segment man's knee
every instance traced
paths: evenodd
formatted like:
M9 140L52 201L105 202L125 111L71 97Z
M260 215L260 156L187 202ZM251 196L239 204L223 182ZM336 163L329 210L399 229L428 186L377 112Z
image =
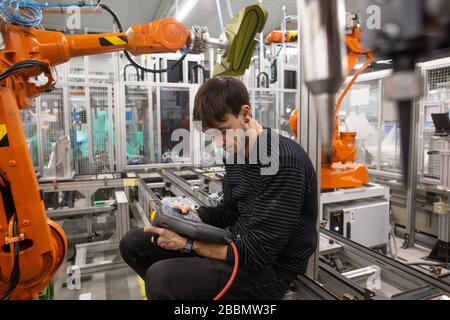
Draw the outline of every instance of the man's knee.
M145 288L148 301L149 300L174 300L176 292L176 285L173 284L174 274L175 270L173 269L172 264L169 260L165 260L154 263L151 267L148 268L145 277Z
M140 242L143 241L141 233L144 232L140 229L135 229L137 230L132 230L126 233L122 239L120 240L119 247L120 253L122 257L125 261L128 261L130 257L132 257L136 255L137 251L140 246Z

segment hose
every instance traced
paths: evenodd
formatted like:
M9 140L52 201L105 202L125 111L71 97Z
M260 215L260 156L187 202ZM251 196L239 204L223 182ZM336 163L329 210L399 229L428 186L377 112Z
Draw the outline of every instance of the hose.
M214 301L219 300L224 296L229 289L233 283L237 274L239 266L239 257L236 245L231 240L230 244L232 248L234 256L234 265L232 273L226 285L225 286L217 296L213 298Z
M20 278L20 247L18 242L11 242L10 245L10 251L12 259L13 267L10 277L8 287L5 293L1 296L0 300L8 300L16 288L19 282ZM9 222L8 235L11 239L18 235L16 214Z
M124 49L124 54L128 61L135 67L142 71L147 72L159 74L164 73L171 71L177 67L186 57L188 52L185 49L182 55L174 64L169 67L162 69L152 69L146 68L140 65L133 60L129 52L125 50ZM113 19L116 24L119 31L120 32L124 32L123 29L122 25L119 18L115 12L109 7L105 4L100 1L99 0L98 5L98 6L109 13L113 18Z

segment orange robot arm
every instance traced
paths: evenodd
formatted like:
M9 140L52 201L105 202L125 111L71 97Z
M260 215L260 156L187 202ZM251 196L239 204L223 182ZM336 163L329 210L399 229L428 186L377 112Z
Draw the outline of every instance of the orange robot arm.
M190 31L182 24L174 18L166 18L144 25L132 26L126 33L80 35L66 35L60 32L55 32L23 27L11 24L2 24L2 32L6 46L5 50L11 50L17 58L12 61L16 62L26 59L34 59L47 62L52 66L64 63L75 57L121 51L126 50L135 55L153 53L174 52L188 45L190 40Z
M366 60L361 68L356 71L352 78L338 98L335 110L335 133L334 138L336 146L335 147L336 151L335 152L334 161L355 161L356 157L356 148L347 148L341 146L348 145L347 141L341 141L339 135L338 113L344 99L354 84L361 73L372 63L373 55L371 51L363 47L361 41L361 30L359 26L353 28L351 34L346 35L345 40L348 52L348 75L354 70L356 64L361 56L366 56Z
M361 73L372 63L373 55L370 50L363 47L361 41L361 30L359 26L352 28L352 33L346 35L345 40L347 48L348 68L348 75L354 70L356 64L361 56L366 56L366 60L362 67L356 71L351 80L340 95L337 102L335 110L335 131L334 140L339 141L338 120L338 112L342 104L344 98L348 93ZM267 37L267 41L274 43L281 43L281 31L272 31ZM291 129L295 132L297 132L297 120L296 122L297 114L295 109L291 114L292 120L290 120ZM340 159L345 158L351 159L353 152L347 153L347 155L342 154L344 149L340 148L341 154L334 157L337 162L336 157ZM288 33L294 34L294 31L288 31Z
M282 43L283 41L283 32L279 30L274 30L269 33L266 37L267 44L268 43ZM298 33L297 31L289 30L290 31L285 31L284 36L284 42L296 42L298 38Z
M53 88L54 80L49 67L63 63L74 57L127 50L134 54L174 52L190 43L190 32L179 22L172 18L165 18L145 25L133 26L125 33L90 35L69 35L10 24L1 24L1 30L6 48L0 52L0 73L11 72L18 63L34 63L0 80L0 298L17 299L33 299L45 288L62 262L67 249L67 241L63 230L56 224L47 219L46 213L39 186L29 154L20 116L19 109L29 107L34 97ZM42 73L43 69L48 81L46 85L38 87L27 80ZM12 291L11 282L19 269L20 276Z
M346 35L345 39L348 55L348 75L354 70L356 64L361 56L365 56L366 60L362 67L357 70L338 98L335 109L335 129L332 147L333 151L332 166L325 163L322 164L321 178L321 188L326 189L355 187L360 186L369 181L368 169L362 165L356 164L356 141L355 143L356 132L339 132L339 124L338 113L344 98L348 93L361 73L371 64L373 57L372 52L362 46L361 40L361 30L359 25L352 28L352 32ZM297 110L294 110L289 120L292 131L297 132ZM271 40L279 40L273 34ZM278 37L281 38L281 33Z

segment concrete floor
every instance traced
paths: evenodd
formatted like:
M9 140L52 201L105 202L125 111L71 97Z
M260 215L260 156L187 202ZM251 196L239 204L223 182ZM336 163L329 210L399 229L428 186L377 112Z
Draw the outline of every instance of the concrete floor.
M140 283L139 278L130 268L126 268L98 273L92 276L86 277L82 277L78 283L79 287L74 280L73 285L68 285L69 277L70 264L67 260L59 270L54 279L55 287L55 300L144 300L142 289L143 282ZM93 262L102 261L105 259L112 259L111 255L100 254L93 259Z

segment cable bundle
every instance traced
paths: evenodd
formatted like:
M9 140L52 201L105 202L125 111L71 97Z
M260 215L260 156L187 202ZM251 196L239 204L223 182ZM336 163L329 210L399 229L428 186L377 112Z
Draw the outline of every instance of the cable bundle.
M42 9L51 8L66 8L74 6L83 7L95 7L99 4L86 4L83 0L78 3L65 3L67 4L59 3L48 3L48 2L41 4L38 3L33 0L0 0L0 13L5 21L8 22L30 27L34 27L40 25L43 17Z
M40 4L39 4L32 0L3 0L0 4L0 13L3 17L6 22L18 24L31 27L36 26L40 24L42 20L42 12Z

